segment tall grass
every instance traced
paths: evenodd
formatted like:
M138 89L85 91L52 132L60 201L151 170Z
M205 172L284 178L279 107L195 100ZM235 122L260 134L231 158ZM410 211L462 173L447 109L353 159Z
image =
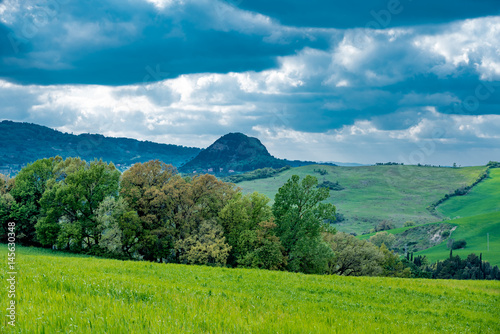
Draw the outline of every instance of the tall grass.
M4 321L0 328L1 333L244 333L425 333L429 332L474 333L498 333L500 329L500 283L487 281L458 281L326 276L319 276L259 270L232 269L139 262L126 262L79 256L69 256L45 250L18 247L17 251L18 263L18 317L15 329L9 329ZM0 305L7 305L7 295L2 291ZM6 270L2 268L0 280L6 285ZM0 245L0 253L7 254L6 245Z

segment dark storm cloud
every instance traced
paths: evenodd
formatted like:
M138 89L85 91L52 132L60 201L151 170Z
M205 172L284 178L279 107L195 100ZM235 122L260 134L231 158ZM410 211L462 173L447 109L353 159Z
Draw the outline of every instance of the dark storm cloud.
M69 2L65 1L56 8L51 8L43 2L29 9L21 8L17 13L14 6L11 16L6 18L0 28L2 46L0 76L10 81L26 84L63 84L70 83L119 85L149 81L156 81L191 73L210 72L220 73L253 70L258 71L276 66L276 57L290 54L306 45L313 47L327 47L328 43L319 35L312 37L299 31L280 31L280 27L260 16L240 11L223 3L202 1L180 4L175 2L170 6L158 9L154 5L139 1L132 2L102 1ZM276 38L275 33L280 33L282 37Z
M500 17L496 15L500 5L499 1L433 1L401 0L398 8L395 1L366 1L336 4L330 1L270 1L232 0L227 2L204 0L90 1L48 0L44 2L7 0L0 3L0 119L35 122L70 132L92 132L194 146L208 146L211 141L228 132L240 131L257 136L282 157L302 159L372 162L385 159L396 161L402 153L416 151L438 131L445 130L439 142L439 156L428 156L429 162L443 164L463 148L480 163L488 155L484 147L499 153L498 140L500 93Z
M345 29L362 27L377 28L382 28L442 23L471 18L500 14L500 2L496 0L481 0L477 1L469 0L369 0L354 1L294 0L230 0L241 8L262 13L278 20L284 25L314 27L324 27Z

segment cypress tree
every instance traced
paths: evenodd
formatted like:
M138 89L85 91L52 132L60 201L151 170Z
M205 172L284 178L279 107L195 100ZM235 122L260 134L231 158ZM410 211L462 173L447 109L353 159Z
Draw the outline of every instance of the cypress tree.
M485 272L484 268L485 270L482 260L482 253L480 253L480 270L482 274L482 277L480 278L485 278Z

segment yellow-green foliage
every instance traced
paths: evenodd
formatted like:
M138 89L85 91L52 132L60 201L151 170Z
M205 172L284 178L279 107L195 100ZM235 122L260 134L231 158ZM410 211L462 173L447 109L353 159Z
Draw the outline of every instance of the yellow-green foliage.
M318 276L259 270L215 268L211 267L157 264L145 262L126 262L60 254L54 254L50 251L18 247L17 252L18 271L17 294L17 324L14 330L7 329L5 317L0 326L1 333L234 333L420 333L439 332L462 333L498 333L500 329L500 282L482 281L456 281L359 277ZM2 268L0 278L3 283L0 302L2 310L7 303L5 265ZM0 253L5 258L6 246L0 244Z

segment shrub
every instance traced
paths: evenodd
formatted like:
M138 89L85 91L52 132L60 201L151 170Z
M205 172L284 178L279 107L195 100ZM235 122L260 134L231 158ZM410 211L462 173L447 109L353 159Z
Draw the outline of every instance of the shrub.
M464 239L460 239L462 240L458 240L454 242L453 241L452 248L453 250L458 249L465 248L467 243L466 242Z
M339 191L345 189L344 187L340 185L338 181L334 182L329 181L325 181L323 182L316 187L321 188L327 188L334 191Z
M394 224L390 223L392 222L385 221L381 221L375 228L375 232L383 231L393 229L395 228Z
M404 223L404 227L411 227L416 225L417 224L413 221L408 221Z

